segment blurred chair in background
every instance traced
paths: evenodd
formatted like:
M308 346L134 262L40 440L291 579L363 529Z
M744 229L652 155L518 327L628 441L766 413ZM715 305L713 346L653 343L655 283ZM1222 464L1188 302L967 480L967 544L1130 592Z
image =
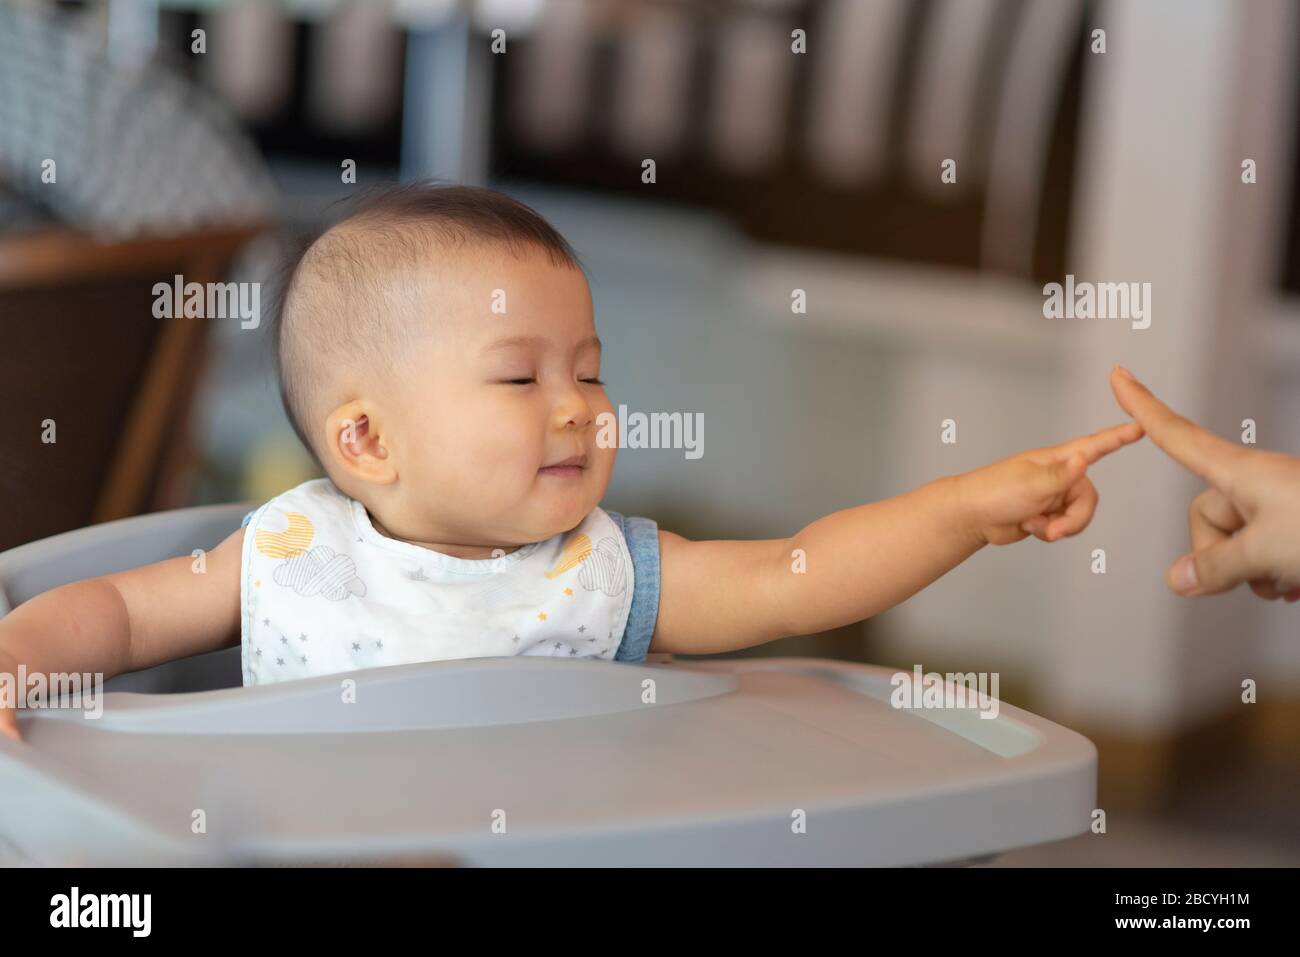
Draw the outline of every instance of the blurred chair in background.
M56 19L0 5L0 207L7 213L0 236L0 314L6 321L0 372L9 404L0 438L0 485L9 518L0 526L0 549L95 522L188 503L189 423L210 320L155 318L153 287L158 282L214 283L226 274L240 249L271 221L276 191L251 145L209 96L154 65L123 66Z

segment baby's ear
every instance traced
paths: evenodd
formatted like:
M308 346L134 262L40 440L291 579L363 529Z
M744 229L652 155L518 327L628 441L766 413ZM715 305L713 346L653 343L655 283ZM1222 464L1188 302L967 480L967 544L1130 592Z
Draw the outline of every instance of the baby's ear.
M392 459L384 445L379 427L372 410L368 410L362 402L354 400L337 407L326 419L325 450L326 459L343 474L374 484L389 484L396 480L396 473Z

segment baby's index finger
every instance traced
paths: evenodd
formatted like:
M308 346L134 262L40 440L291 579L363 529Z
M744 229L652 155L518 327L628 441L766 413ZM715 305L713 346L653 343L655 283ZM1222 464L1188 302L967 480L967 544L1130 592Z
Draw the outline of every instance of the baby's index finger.
M1087 464L1091 465L1102 457L1127 445L1140 440L1143 434L1143 427L1137 422L1128 422L1101 430L1092 434L1071 440L1058 447L1058 452L1066 456L1076 453L1082 454Z
M1241 449L1173 411L1156 397L1136 379L1117 370L1111 374L1111 384L1121 407L1139 423L1157 446L1173 459L1206 481L1221 488L1228 486L1227 464Z

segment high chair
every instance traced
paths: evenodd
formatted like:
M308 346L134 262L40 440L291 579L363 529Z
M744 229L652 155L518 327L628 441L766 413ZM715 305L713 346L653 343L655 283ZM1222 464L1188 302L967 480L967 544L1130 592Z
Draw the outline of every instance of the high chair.
M527 657L435 661L242 688L238 646L115 677L105 683L100 718L66 707L21 710L21 743L0 736L0 863L52 865L220 864L707 865L918 865L962 862L1086 832L1096 800L1096 750L1085 737L1002 702L991 720L975 710L899 710L890 705L891 669L820 659L683 660L657 655L645 664ZM213 547L239 526L251 503L183 509L118 520L54 536L0 553L0 612L59 585Z

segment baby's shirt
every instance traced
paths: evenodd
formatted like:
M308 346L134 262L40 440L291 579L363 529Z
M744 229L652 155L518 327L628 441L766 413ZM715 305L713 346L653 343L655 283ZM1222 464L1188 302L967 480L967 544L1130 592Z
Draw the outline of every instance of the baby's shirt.
M573 530L490 560L462 560L376 532L364 506L325 478L308 481L276 497L246 516L241 573L241 634L243 683L249 685L429 660L524 655L643 661L657 616L659 577L658 527L651 520L595 509Z

